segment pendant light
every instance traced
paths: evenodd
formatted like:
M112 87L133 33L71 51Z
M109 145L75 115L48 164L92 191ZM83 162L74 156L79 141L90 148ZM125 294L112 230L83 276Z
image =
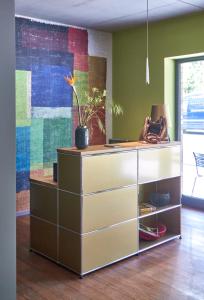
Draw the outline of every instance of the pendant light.
M147 46L146 53L146 84L148 85L150 84L150 80L149 63L149 0L147 0L147 4L146 11L147 12L146 17L146 48Z

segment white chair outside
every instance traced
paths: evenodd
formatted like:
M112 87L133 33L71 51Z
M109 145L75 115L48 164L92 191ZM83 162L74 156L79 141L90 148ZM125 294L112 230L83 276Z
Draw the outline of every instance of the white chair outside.
M194 180L193 189L192 187L192 192L191 196L193 196L194 191L196 184L197 179L203 177L204 177L204 154L202 153L193 152L194 158L195 158L196 172L196 176Z

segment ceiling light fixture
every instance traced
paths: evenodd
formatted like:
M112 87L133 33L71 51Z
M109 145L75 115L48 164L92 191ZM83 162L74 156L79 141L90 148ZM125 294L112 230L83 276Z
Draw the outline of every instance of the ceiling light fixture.
M149 0L147 0L147 4L146 11L147 12L146 19L146 48L147 46L146 53L146 84L149 85L150 83L150 78L149 61Z

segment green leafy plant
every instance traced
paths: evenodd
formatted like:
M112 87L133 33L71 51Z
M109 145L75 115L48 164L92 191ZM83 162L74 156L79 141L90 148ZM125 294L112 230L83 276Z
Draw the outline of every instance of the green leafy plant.
M106 102L106 91L104 90L100 90L96 88L92 88L92 90L90 94L86 92L84 92L84 94L83 98L79 100L75 85L76 78L72 76L66 76L64 78L68 85L70 85L73 89L74 94L75 94L78 117L79 126L84 126L91 127L93 123L94 119L96 121L98 126L102 133L105 133L105 129L103 120L104 120L106 111L116 116L122 115L123 111L122 107L118 104L112 103L110 104Z

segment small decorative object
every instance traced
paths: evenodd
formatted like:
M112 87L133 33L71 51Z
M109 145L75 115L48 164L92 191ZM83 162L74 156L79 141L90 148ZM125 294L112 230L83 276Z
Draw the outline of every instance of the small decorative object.
M162 193L154 192L150 194L150 203L155 206L158 207L160 207L165 206L170 204L170 194L169 192L165 193Z
M143 224L140 224L139 227L139 238L143 240L150 241L156 240L160 238L166 234L167 228L165 224L157 223L159 224L154 225L151 227L147 226Z
M58 181L57 178L57 162L54 162L53 165L53 179L56 183Z
M145 141L149 143L154 143L154 144L162 142L169 142L168 127L166 113L165 105L152 105L151 116L152 117L147 116L145 119L144 126L141 134L139 139Z
M152 212L156 210L156 207L148 203L142 203L139 207L140 216L141 215L146 214Z
M88 126L78 126L75 131L75 143L77 148L80 149L86 149L84 148L88 147L89 143L89 131L87 127Z
M78 115L78 126L75 132L75 144L78 149L83 149L89 146L89 133L91 132L91 121L96 120L99 128L101 132L105 133L104 125L102 120L103 120L105 113L105 108L115 115L119 115L123 113L121 106L116 104L111 104L109 107L106 103L105 105L106 90L101 91L94 87L91 94L84 93L85 96L80 103L77 93L75 85L76 78L71 75L69 76L65 76L64 78L68 85L72 87L76 98L76 102ZM90 128L90 132L89 131Z

